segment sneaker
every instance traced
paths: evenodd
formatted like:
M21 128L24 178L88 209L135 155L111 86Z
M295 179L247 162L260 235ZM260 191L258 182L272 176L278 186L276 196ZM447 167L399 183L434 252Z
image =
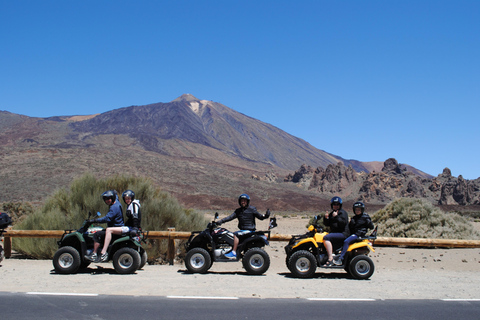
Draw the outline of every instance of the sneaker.
M334 259L333 262L335 265L339 266L343 265L343 260L341 259Z
M94 253L90 255L86 255L85 257L86 259L91 261L94 262L96 261L98 257L97 258L97 253Z
M108 253L105 253L101 255L100 260L102 262L104 262L108 260Z
M228 252L230 253L225 254L225 258L226 257L230 259L236 259L236 252L232 250L233 251Z

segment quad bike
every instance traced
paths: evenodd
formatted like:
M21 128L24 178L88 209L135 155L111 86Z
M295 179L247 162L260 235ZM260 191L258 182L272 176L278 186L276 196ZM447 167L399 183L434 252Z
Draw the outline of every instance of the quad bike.
M5 230L12 222L11 218L5 213L0 213L0 262L2 262L4 258L4 254L3 243L4 239L3 236L2 236L5 231Z
M224 255L231 251L233 247L233 233L224 228L218 227L215 221L218 217L217 212L213 221L207 225L205 230L192 232L185 246L187 251L185 259L185 267L192 273L206 273L210 268L214 262L229 262L242 260L243 266L247 273L253 275L260 275L266 272L270 265L270 258L263 248L269 244L270 230L276 226L276 217L270 219L268 231L255 231L241 238L236 251L237 255L235 259L229 259Z
M100 227L91 227L90 217L93 215L89 212L88 217L78 230L66 230L58 243L59 248L53 258L53 264L56 272L62 274L71 274L75 273L79 270L87 268L92 262L84 257L92 252L94 245L94 233L104 229ZM141 241L145 241L147 236L146 231L139 234L114 237L107 251L109 256L109 260L113 260L114 267L117 273L122 274L127 274L134 273L137 269L141 269L145 264L147 259L146 251L141 246Z
M286 259L286 263L293 276L300 278L308 278L314 276L317 266L322 267L327 261L328 257L323 242L323 237L328 234L317 224L318 218L314 217L313 224L309 226L308 232L302 235L294 235L285 249L287 255ZM377 226L370 236L362 237L358 239L350 245L343 261L343 265L339 266L333 265L327 267L330 269L343 269L354 278L362 280L370 278L374 272L374 262L367 256L370 251L375 252L373 248L373 243L376 238L377 230ZM334 259L339 255L343 244L333 244Z

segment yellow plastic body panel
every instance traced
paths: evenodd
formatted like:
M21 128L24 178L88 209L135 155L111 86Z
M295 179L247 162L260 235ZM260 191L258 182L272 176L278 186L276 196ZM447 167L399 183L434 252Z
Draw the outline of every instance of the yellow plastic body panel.
M351 251L356 249L359 248L367 246L372 252L376 252L375 251L372 246L371 242L368 240L362 240L361 242L357 242L350 245L347 251Z

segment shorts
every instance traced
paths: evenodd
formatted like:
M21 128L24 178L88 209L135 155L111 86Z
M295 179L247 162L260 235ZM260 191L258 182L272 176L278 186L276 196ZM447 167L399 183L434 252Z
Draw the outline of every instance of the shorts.
M132 228L125 226L120 227L122 228L122 234L129 233L131 229Z
M240 242L247 238L250 234L254 232L253 230L240 230L233 233L238 237L238 238Z

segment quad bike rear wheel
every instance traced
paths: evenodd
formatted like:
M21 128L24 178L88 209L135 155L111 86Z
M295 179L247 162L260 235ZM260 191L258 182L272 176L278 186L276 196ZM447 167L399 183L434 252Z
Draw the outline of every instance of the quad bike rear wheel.
M72 274L77 272L81 264L81 260L79 252L73 247L69 246L65 246L58 249L53 258L53 264L56 272L62 274Z
M291 255L288 263L289 269L294 277L301 278L308 278L312 277L315 273L317 266L317 262L315 257L310 251L304 250L299 250Z
M243 256L242 261L243 266L247 272L252 275L260 275L266 272L270 265L270 259L268 254L263 249L258 247L255 247L248 250Z
M348 270L349 268L349 274L356 279L363 280L369 279L373 275L374 271L374 264L372 260L368 256L362 255L358 255L351 259L349 263Z
M113 264L116 271L120 274L130 274L135 272L139 267L141 262L141 258L139 252L132 248L127 247L123 247L116 251L113 257Z
M192 273L206 273L210 268L213 262L210 255L208 251L202 248L193 248L187 252L185 259L185 265L188 270Z

